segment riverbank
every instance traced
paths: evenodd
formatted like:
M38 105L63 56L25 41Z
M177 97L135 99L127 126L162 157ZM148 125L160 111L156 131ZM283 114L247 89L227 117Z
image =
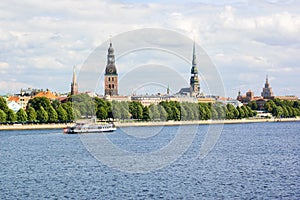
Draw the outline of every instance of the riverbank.
M115 122L116 127L126 127L141 126L139 127L146 126L168 126L189 125L198 125L202 124L206 125L213 124L230 124L251 123L273 122L288 122L299 121L300 123L300 117L296 117L298 118L287 118L277 119L273 118L269 119L247 119L225 120L209 120L187 121L175 121L145 122L141 122L137 121L133 122ZM21 125L23 124L5 125L0 125L0 130L29 130L50 129L62 129L68 126L70 126L75 125L72 123L69 123L65 124L29 124Z
M285 122L300 121L300 117L296 117L298 118L287 118L277 119L273 118L269 119L245 119L225 120L207 120L187 121L173 121L153 122L115 122L116 127L121 127L140 126L165 126L184 125L196 125L203 124L207 125L212 124L230 124L249 123L253 123L272 122Z
M66 124L25 124L21 125L23 124L4 125L0 125L0 130L32 130L49 129L62 129L68 126L73 125L73 123L68 123Z

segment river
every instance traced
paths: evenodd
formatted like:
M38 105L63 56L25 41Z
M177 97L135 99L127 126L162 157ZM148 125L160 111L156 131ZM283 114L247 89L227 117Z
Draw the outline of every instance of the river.
M62 134L62 130L35 130L13 131L0 131L0 199L235 199L300 199L300 122L274 122L270 123L225 124L221 133L210 142L211 150L201 157L201 149L205 144L205 140L208 136L209 125L198 125L185 126L182 130L177 126L155 127L129 127L119 128L115 133L75 135ZM153 157L152 152L156 152Z

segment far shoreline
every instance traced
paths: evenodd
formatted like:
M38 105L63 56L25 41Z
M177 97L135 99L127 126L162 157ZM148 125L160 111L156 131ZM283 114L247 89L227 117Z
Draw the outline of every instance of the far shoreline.
M300 122L300 117L296 117L298 118L281 118L259 119L245 119L223 120L208 120L186 121L152 121L144 122L146 121L124 122L114 122L115 126L119 128L126 127L139 127L162 126L168 126L191 125L199 125L222 124L239 124L252 123L275 122L296 122L296 121ZM73 123L66 123L64 124L29 124L21 125L23 124L5 125L0 125L0 131L3 130L32 130L55 129L62 129L68 126L71 126L75 124Z

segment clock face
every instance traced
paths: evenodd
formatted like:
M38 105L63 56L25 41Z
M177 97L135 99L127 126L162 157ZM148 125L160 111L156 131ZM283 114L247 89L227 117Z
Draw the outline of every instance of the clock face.
M109 71L109 73L113 73L113 69L111 68L107 71Z

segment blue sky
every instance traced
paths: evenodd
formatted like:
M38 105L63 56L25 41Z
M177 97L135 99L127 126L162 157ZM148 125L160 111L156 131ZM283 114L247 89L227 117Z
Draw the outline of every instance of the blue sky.
M160 1L156 0L150 1L117 0L109 1L98 0L82 1L61 0L53 1L26 0L22 1L4 0L0 2L0 74L0 94L15 93L26 87L49 89L60 92L66 92L70 90L70 84L72 77L72 69L74 65L79 69L93 51L100 45L106 42L110 36L115 36L125 32L143 28L164 28L175 31L195 40L205 51L215 65L223 81L226 96L236 97L238 90L244 93L249 89L253 90L255 95L259 95L264 84L267 73L275 95L283 95L292 94L300 96L299 78L300 70L300 2L291 0L250 0L210 1L206 0L194 1L174 1L168 0ZM124 76L133 64L129 59L119 59L116 65L120 65L119 72L120 76ZM180 65L181 61L173 65L188 83L189 79L189 68L184 74ZM203 63L198 59L198 66L200 71ZM139 56L131 56L135 59L146 59ZM175 92L179 86L171 86ZM98 93L104 93L100 86ZM105 60L98 65L106 65ZM115 49L117 55L118 49Z

